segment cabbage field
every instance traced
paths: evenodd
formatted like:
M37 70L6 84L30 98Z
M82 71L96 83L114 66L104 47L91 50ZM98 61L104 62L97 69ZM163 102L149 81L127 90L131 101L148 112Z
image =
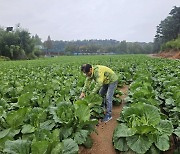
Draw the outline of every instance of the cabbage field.
M180 153L180 61L165 59L148 57L144 55L104 55L100 56L66 56L24 61L0 61L0 153L7 154L74 154L78 153L80 144L90 149L93 143L90 134L95 131L95 127L98 123L98 119L102 119L104 110L101 106L102 98L98 95L88 95L82 100L78 99L86 77L80 72L80 66L85 63L106 65L114 70L118 75L119 79L118 87L125 85L129 85L128 95L125 99L125 105L117 121L117 125L114 131L112 140L114 147L118 152L125 153L139 153L158 154L173 148L173 153ZM115 98L114 101L118 104L122 100ZM89 91L93 88L93 84Z

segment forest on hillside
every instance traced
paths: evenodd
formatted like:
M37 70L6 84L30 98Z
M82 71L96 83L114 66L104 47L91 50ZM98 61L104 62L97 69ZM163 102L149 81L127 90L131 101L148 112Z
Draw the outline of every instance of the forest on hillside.
M170 12L168 17L167 17L162 21L160 23L157 27L157 29L156 34L154 39L154 43L153 48L154 46L154 51L158 52L159 51L177 50L180 50L180 7L176 7L176 5Z

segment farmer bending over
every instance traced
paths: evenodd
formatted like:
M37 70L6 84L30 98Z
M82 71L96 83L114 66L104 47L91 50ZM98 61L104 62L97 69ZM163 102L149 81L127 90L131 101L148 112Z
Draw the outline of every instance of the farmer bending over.
M96 94L99 90L99 94L103 97L103 106L106 106L106 113L102 121L105 122L107 122L112 119L112 101L114 92L117 86L118 81L118 78L114 71L113 71L109 68L105 66L99 65L92 66L89 64L83 64L81 67L81 71L86 74L86 78L84 86L81 94L80 97L81 98L85 97L85 92L87 89L87 88L94 79L95 83L95 86L92 92L94 94Z

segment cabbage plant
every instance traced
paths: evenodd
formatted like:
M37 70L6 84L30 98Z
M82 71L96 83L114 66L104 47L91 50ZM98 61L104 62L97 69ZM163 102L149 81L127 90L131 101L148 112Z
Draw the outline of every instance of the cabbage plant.
M145 153L151 151L153 151L153 153L158 153L161 151L165 151L169 149L170 145L169 138L171 135L173 131L173 127L171 121L162 119L161 116L160 112L158 108L148 104L139 103L131 105L131 107L124 107L119 119L118 118L119 123L114 131L113 138L114 148L122 152L127 152L131 151L137 153Z

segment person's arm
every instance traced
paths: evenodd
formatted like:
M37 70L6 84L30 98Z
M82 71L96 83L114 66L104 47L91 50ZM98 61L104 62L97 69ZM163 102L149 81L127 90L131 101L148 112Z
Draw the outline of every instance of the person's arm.
M92 80L91 79L87 77L85 81L85 83L80 96L79 98L84 98L85 97L85 93L87 89L91 83Z
M84 88L83 86L82 92L84 92L84 94L91 83L92 80L91 79L87 77L85 81Z

